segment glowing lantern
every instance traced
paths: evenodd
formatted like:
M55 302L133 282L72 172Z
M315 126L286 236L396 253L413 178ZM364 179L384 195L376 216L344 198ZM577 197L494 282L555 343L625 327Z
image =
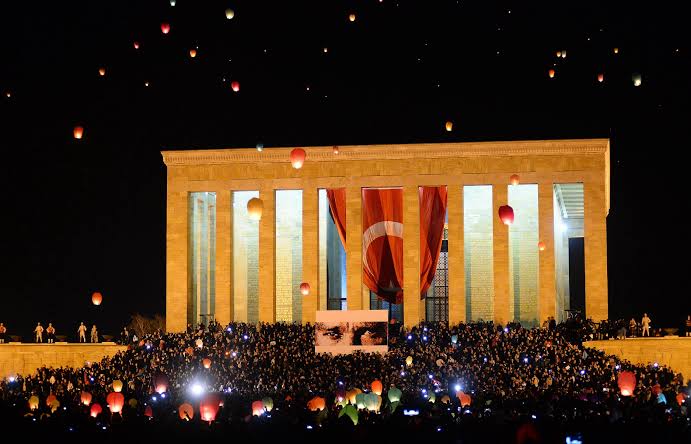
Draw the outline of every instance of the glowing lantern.
M363 392L359 389L355 388L356 389L351 390L346 393L346 397L349 403L355 405L356 403L356 398L358 394L362 393Z
M651 388L653 395L658 396L662 391L660 384L656 384Z
M255 416L261 416L264 412L264 406L262 400L258 400L253 402L251 406L252 410L252 415Z
M170 6L173 7L176 5L176 0L170 0Z
M39 405L39 397L35 395L34 395L30 397L28 401L29 408L32 410L34 410L38 409Z
M187 354L191 356L192 354L193 356L194 349L191 347L187 347L185 350Z
M73 135L75 139L82 139L84 131L84 128L81 126L76 126L73 131Z
M642 84L642 77L640 73L635 73L632 75L632 79L634 86L638 87L639 86Z
M407 366L410 367L412 366L413 362L413 358L412 356L408 356L405 361Z
M101 76L105 76L106 70L104 67L100 67L98 72L99 72L100 77Z
M349 16L349 20L350 22L354 22L356 19L356 15L353 13L352 12Z
M444 404L449 404L450 402L450 397L448 395L444 395L443 397L442 395L441 402Z
M306 152L300 148L296 148L291 151L290 155L290 159L292 166L296 169L300 169L303 165L306 158Z
M514 185L519 185L520 181L520 177L518 174L514 174L510 176L510 184L516 186Z
M472 401L471 396L461 391L457 392L457 396L462 407L470 406Z
M250 220L258 221L261 220L262 215L263 211L263 201L256 197L249 200L247 204L247 208L248 216Z
M169 33L170 31L170 24L168 23L162 23L160 27L161 31L164 35Z
M239 81L232 81L231 84L231 88L234 92L238 92L240 89L240 85Z
M165 393L167 390L169 382L167 377L163 374L160 374L155 377L154 382L155 391L160 394Z
M561 52L561 56L562 58L566 58L566 50L562 50Z
M393 387L388 390L387 396L389 400L391 403L398 402L399 402L402 396L402 393L400 389Z
M214 420L217 414L219 408L220 398L216 393L209 393L200 403L200 413L201 419L210 423Z
M102 407L97 403L95 403L91 405L90 412L90 416L95 418L100 414L102 413Z
M257 143L256 148L258 152L262 152L264 147L265 146L261 143Z
M230 8L229 8L225 10L225 15L228 20L229 18L229 20L234 18L234 10Z
M508 205L502 205L504 206L500 206L498 211L499 217L505 225L511 225L514 221L514 212L512 207Z
M365 395L365 408L370 411L378 411L380 407L382 402L382 397L377 394L373 393L369 393Z
M268 412L271 412L273 408L274 405L273 400L271 397L263 397L261 401L265 410Z
M559 58L561 57L561 51L557 51L556 53L556 57Z
M339 148L338 146L334 146L333 149L333 154L337 155L338 153L339 155Z
M60 403L59 400L55 399L50 405L51 412L53 412L53 413L60 407Z
M371 383L371 391L377 395L381 395L383 388L382 382L380 380L376 380Z
M80 399L81 403L85 405L85 406L89 406L92 400L92 396L89 392L83 391L81 391Z
M50 394L46 399L46 405L49 406L57 399L55 395L54 394Z
M345 415L350 418L354 425L357 425L359 420L358 416L358 412L356 408L352 405L347 405L340 411L338 416L339 418L344 415Z
M135 41L136 42L133 42L134 49L139 49L140 47L140 46L139 42Z
M634 373L629 371L624 371L619 374L617 382L622 396L632 396L634 392L636 385L636 378Z
M188 403L184 403L179 406L178 413L181 420L185 420L189 421L193 419L194 417L194 411L193 406Z
M546 249L546 245L545 242L541 241L538 242L538 247L539 251L544 251Z
M211 360L208 358L204 358L202 361L204 368L209 369L211 365Z
M548 72L548 74L550 78L554 78L555 74L555 70L554 69L550 69Z
M153 416L153 411L151 406L149 405L145 408L144 415L147 417L152 418Z
M110 392L106 398L107 403L110 410L113 414L117 413L121 413L123 408L125 399L123 394L118 392Z
M194 48L192 49L190 49L189 54L191 58L195 58L197 54L197 50Z
M603 73L599 73L597 77L598 82L602 83L604 80L604 75Z
M453 129L453 122L451 121L446 121L445 126L445 128L447 132L451 132Z
M681 406L685 401L685 397L684 393L681 393L681 392L676 395L676 400L679 406Z
M118 393L122 391L123 385L122 381L115 379L112 383L113 390Z
M309 283L304 282L300 284L300 291L303 296L306 296L310 294L310 287Z
M613 50L614 54L618 54L619 53L619 49L620 48L617 47L613 48Z
M308 401L307 406L310 411L319 411L324 410L326 406L326 402L324 398L317 396L315 396L315 397Z
M365 408L366 394L364 393L358 393L355 398L355 404L358 409L363 409Z

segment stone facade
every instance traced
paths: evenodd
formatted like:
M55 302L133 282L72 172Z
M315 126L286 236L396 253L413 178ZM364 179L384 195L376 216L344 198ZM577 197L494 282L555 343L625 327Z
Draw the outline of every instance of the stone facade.
M447 185L449 192L449 319L455 321L467 319L464 285L463 203L458 201L464 185L492 185L493 207L493 319L503 323L510 319L509 230L495 217L498 207L507 203L509 175L517 173L524 184L538 184L539 232L549 251L540 253L538 310L540 321L556 313L553 240L553 213L546 189L557 183L583 183L585 204L584 226L586 290L586 315L597 320L607 317L606 215L609 209L609 142L605 139L395 145L341 146L337 155L330 147L307 147L307 160L300 170L293 169L289 161L290 148L210 150L162 152L168 172L167 209L167 274L166 279L167 327L168 331L182 331L187 321L188 271L188 194L192 192L216 192L218 197L217 230L217 253L226 256L215 264L217 287L215 298L219 321L230 318L234 307L230 263L232 240L229 231L233 225L229 191L258 190L264 205L263 217L259 224L259 321L276 321L276 241L275 190L303 189L302 281L310 281L313 292L303 300L302 321L312 320L324 287L318 275L318 217L317 190L323 188L346 188L346 219L347 309L361 309L369 306L369 294L362 282L361 188L396 186L404 188L404 245L404 287L419 287L419 227L417 186ZM405 324L412 325L424 318L424 304L409 292L404 304Z
M33 344L8 343L0 345L0 378L8 377L14 375L27 375L34 374L38 368L45 366L54 368L65 367L80 368L88 362L98 362L106 356L112 356L119 351L125 351L127 347L110 343L86 344L69 344L65 343L47 344Z

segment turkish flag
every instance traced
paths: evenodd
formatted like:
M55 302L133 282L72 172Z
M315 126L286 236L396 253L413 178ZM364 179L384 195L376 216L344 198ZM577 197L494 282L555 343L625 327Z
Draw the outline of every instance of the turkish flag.
M403 216L402 212L403 192L401 188L373 188L362 190L363 212L363 237L362 241L363 279L365 285L379 297L391 303L401 304L403 300Z

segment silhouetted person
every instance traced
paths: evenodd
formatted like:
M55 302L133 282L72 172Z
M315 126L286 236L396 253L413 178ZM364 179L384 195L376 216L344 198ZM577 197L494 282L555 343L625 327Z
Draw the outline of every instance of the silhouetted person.
M44 329L41 325L39 321L35 329L34 328L35 336L35 342L38 343L42 343L43 341L43 333Z

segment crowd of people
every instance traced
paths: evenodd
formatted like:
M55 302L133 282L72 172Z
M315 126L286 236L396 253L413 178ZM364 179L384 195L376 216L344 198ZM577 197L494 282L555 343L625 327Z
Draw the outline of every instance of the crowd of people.
M375 424L401 417L402 410L419 412L417 419L453 424L465 421L509 421L521 418L544 418L563 425L578 422L602 423L643 420L660 424L674 422L688 426L689 412L683 399L690 392L681 376L665 366L632 364L581 345L586 324L565 323L531 330L514 323L503 327L490 322L453 325L423 323L409 330L399 326L389 329L389 353L357 353L338 355L314 353L314 326L282 323L253 325L233 322L225 327L215 323L181 333L158 333L146 335L134 343L127 332L128 350L78 368L39 368L35 374L4 379L0 384L0 407L4 417L30 415L32 422L36 419L75 427L74 411L81 410L83 422L88 417L80 403L80 393L87 392L105 408L107 394L113 391L113 381L122 380L127 401L123 418L142 418L151 412L155 421L179 421L177 407L183 403L198 404L205 393L215 392L226 398L225 405L215 422L229 422L250 416L252 402L270 397L275 405L274 418L287 416L308 425L316 421L307 408L308 401L318 395L328 400L322 423L336 421L343 406L336 401L352 388L368 392L374 379L383 382L384 392L394 387L402 391L401 410L360 414L359 424ZM621 396L617 381L620 371L634 372L637 383L633 396ZM41 398L41 406L33 412L26 405L32 394ZM63 407L57 411L43 401L52 393ZM163 374L168 386L164 394L156 393L156 382ZM470 406L459 404L460 394L470 395Z

